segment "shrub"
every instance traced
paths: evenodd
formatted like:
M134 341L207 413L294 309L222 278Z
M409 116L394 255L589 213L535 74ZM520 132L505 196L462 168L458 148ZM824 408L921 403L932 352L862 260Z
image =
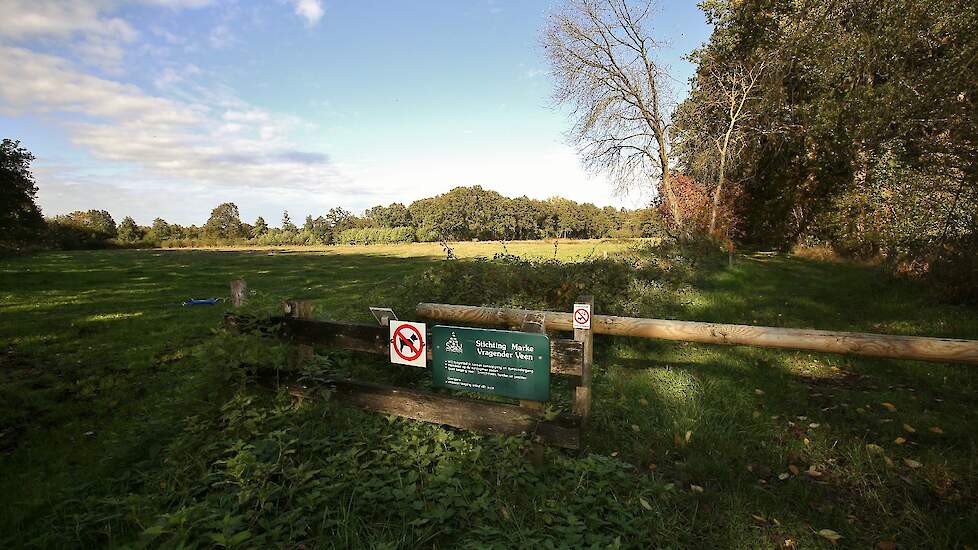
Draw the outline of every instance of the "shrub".
M411 227L396 227L392 228L378 227L350 229L341 232L335 240L336 244L349 244L360 245L390 243L406 243L415 241L415 230Z

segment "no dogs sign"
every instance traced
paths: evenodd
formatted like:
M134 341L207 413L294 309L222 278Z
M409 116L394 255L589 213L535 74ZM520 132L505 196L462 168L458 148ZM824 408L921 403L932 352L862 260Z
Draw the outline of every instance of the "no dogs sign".
M426 367L426 327L424 323L420 323L392 320L389 322L390 336L390 359L391 363L420 367Z
M574 304L573 313L573 329L583 329L587 330L591 329L591 305L586 303L580 304Z

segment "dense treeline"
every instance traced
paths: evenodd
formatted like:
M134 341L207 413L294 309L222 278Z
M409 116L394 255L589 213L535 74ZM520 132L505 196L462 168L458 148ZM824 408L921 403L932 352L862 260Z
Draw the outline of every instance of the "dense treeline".
M978 17L978 4L971 0L934 1L898 0L803 3L792 0L749 2L709 0L701 4L715 28L709 42L691 56L698 66L691 95L680 105L674 117L673 152L680 168L713 191L724 174L729 182L722 195L732 201L742 240L762 246L787 248L799 243L828 245L843 255L880 259L897 270L931 277L959 295L975 292L972 282L978 278ZM717 148L729 143L729 155L721 158Z
M523 197L511 198L477 186L459 187L441 195L416 201L407 206L400 203L372 207L359 216L337 206L318 217L307 216L301 225L296 225L286 211L277 227L270 226L261 216L250 224L242 221L238 207L232 203L217 205L204 225L181 226L157 217L150 226L140 226L129 216L117 224L106 210L79 211L47 219L46 231L37 233L38 239L46 240L49 245L69 249L115 246L161 246L172 247L243 244L268 245L301 245L364 244L469 240L519 240L549 238L592 238L649 236L658 234L660 217L655 209L628 210L584 204L561 198L538 200Z

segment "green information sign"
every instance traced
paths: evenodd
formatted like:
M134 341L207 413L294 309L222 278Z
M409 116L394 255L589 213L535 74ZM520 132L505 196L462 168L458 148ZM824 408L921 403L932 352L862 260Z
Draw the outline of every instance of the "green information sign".
M549 338L544 334L446 326L436 326L432 328L429 344L432 348L432 370L434 386L504 396L528 400L546 401L549 397L550 351Z

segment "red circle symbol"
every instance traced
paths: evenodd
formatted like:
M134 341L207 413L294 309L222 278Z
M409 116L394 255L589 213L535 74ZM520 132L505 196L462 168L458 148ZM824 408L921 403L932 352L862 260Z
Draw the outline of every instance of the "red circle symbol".
M413 361L420 357L424 347L422 336L418 330L414 326L405 324L398 327L395 331L392 341L394 352L403 359L409 361ZM404 332L409 331L414 334L409 335ZM410 351L405 354L405 347Z
M575 321L579 324L587 324L590 319L590 314L587 309L583 308L575 310L574 317L575 315Z

